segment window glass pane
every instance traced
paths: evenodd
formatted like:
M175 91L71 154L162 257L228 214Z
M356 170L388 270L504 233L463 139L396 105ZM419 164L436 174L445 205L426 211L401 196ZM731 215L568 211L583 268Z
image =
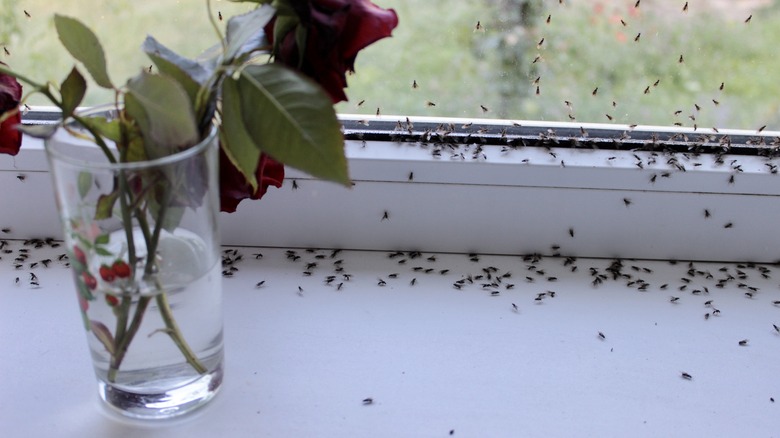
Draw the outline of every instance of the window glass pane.
M57 38L52 19L55 13L75 17L82 21L96 33L105 50L110 74L114 83L121 83L144 68L148 68L151 63L139 48L147 35L152 35L163 44L185 56L194 57L219 41L208 19L206 0L158 0L150 1L128 0L0 0L2 7L0 11L0 41L8 51L0 59L19 71L30 73L31 79L50 80L60 83L72 68L74 61L62 46ZM234 3L227 0L211 0L214 15L221 11L224 17L252 8L251 4ZM91 85L84 105L93 105L111 102L114 97L112 92ZM33 105L46 105L50 103L44 98L37 96L26 103Z
M701 128L726 127L756 130L764 125L777 127L780 81L776 80L780 58L773 55L780 35L780 9L774 0L487 0L470 2L400 0L383 2L397 11L401 22L392 39L384 41L357 56L357 74L350 78L350 102L339 107L344 112L403 114L636 124L679 125Z
M780 81L774 80L780 57L774 56L775 42L780 40L780 8L775 0L477 0L466 2L446 0L374 0L379 5L396 10L401 21L392 38L379 41L358 55L355 75L349 76L349 102L338 105L339 112L348 113L476 117L607 123L673 125L701 128L778 128ZM57 42L50 16L56 12L79 17L95 30L107 48L110 72L119 81L150 64L138 47L148 33L175 50L193 57L216 41L206 15L205 0L177 0L135 1L123 0L0 0L0 41L9 52L2 59L18 70L35 71L37 77L61 81L73 62ZM213 9L227 16L252 6L223 0L212 0ZM98 104L113 99L109 92L91 93L86 104ZM40 98L29 104L45 104Z

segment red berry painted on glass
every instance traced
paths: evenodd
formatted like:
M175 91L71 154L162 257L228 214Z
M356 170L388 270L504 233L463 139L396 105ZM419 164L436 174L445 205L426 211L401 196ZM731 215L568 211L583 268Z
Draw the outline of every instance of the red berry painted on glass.
M93 290L97 287L97 282L96 278L87 272L83 272L82 274L82 278L85 284L88 288L88 289Z
M77 246L76 245L73 249L73 253L76 260L83 265L87 264L86 256L84 252Z
M112 282L115 278L115 274L112 268L104 264L99 269L99 273L102 279L107 282Z
M125 262L120 260L113 263L111 270L112 269L114 275L119 278L128 278L131 274L129 265Z
M114 307L118 305L119 303L119 301L117 297L112 295L105 295L105 298L107 303L110 307Z
M89 307L89 303L87 299L83 296L79 294L78 299L80 307L82 311L83 312L87 312L87 311Z

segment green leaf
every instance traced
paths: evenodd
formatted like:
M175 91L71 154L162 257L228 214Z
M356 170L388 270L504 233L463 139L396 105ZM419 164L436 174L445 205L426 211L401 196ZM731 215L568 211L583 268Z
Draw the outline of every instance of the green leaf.
M243 70L237 82L244 127L259 147L280 162L299 169L316 177L340 183L348 187L350 183L344 149L344 141L331 99L316 83L284 67L274 64L250 66Z
M199 62L180 56L149 36L143 43L142 48L154 63L160 72L176 80L188 94L201 132L204 132L210 128L216 106L213 98L213 90L212 77L216 64L209 61ZM201 95L201 90L205 87L211 88Z
M261 153L259 148L248 134L242 122L241 113L241 101L236 80L226 77L222 86L222 128L220 132L220 139L223 150L232 163L238 168L254 190L257 190L256 170Z
M196 101L196 97L202 85L207 83L212 73L201 64L177 54L160 43L149 35L142 45L142 50L147 54L157 67L160 72L173 78L182 86L187 93L193 105Z
M77 185L79 194L82 199L86 196L90 189L93 181L91 172L85 171L81 171L78 175Z
M118 199L119 192L116 190L106 195L101 195L98 199L95 212L94 220L104 220L112 217L114 205Z
M128 90L125 96L125 109L138 123L146 144L146 153L151 159L165 156L196 144L199 140L199 136L192 105L186 92L176 80L167 76L142 73L129 81L127 86Z
M275 0L229 0L230 2L237 3L249 3L268 4Z
M92 117L82 118L83 123L96 131L105 138L115 142L121 141L120 119L115 118L110 121L103 117L96 116Z
M52 136L58 129L59 125L55 124L51 124L29 125L17 124L15 128L25 134L35 138L46 139Z
M92 77L99 86L106 88L113 89L114 87L109 78L103 49L96 35L87 27L77 19L55 14L54 21L56 30L60 40L71 55L83 64Z
M245 14L234 16L228 22L226 35L227 45L225 56L227 61L235 59L263 47L266 43L264 28L274 15L276 11L273 7L267 5L263 5Z
M273 28L274 53L278 53L278 48L286 34L294 30L300 24L300 20L298 16L294 14L286 15L288 14L278 14Z
M108 352L109 354L113 356L115 352L114 343L114 339L109 329L102 323L94 320L90 320L90 326L91 330L95 335L97 339L101 342Z
M181 207L169 206L166 209L162 225L163 229L169 232L174 232L180 224L182 219L185 212L185 208ZM153 209L153 214L159 218L158 211Z
M109 243L110 239L109 235L107 234L102 234L98 236L97 236L95 240L95 244L98 245L105 245Z
M75 66L70 73L62 83L60 89L62 104L61 108L62 112L62 118L64 119L71 116L75 110L81 103L85 95L87 87L86 81Z

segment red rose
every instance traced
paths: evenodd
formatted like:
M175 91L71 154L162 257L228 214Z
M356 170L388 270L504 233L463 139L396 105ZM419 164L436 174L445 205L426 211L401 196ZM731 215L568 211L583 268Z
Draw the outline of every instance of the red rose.
M261 154L255 175L258 183L258 189L254 190L243 175L230 161L220 147L220 187L221 211L231 213L235 211L240 201L244 199L260 199L266 192L269 185L281 187L284 176L284 166L266 155Z
M20 149L22 138L21 132L14 128L16 125L21 123L21 115L18 109L22 93L22 87L14 77L0 73L0 114L13 109L15 113L3 121L0 125L0 153L4 153L12 155L16 155Z
M334 103L348 100L342 88L347 88L346 72L354 72L354 62L359 51L377 40L390 36L398 21L395 11L382 9L368 0L310 0L291 2L300 20L300 24L308 31L304 56L301 59L294 29L283 36L275 46L275 60L300 71L315 80L328 92ZM266 33L271 40L274 36L273 29L275 20L266 26Z

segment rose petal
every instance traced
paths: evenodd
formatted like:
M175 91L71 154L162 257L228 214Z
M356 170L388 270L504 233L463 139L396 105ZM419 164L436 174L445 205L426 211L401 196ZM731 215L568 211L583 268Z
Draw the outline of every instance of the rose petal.
M261 199L265 194L269 186L281 187L284 177L284 166L265 154L261 154L255 175L259 186L255 192L243 175L230 161L220 148L220 189L221 211L231 213L235 211L241 200L246 199Z

